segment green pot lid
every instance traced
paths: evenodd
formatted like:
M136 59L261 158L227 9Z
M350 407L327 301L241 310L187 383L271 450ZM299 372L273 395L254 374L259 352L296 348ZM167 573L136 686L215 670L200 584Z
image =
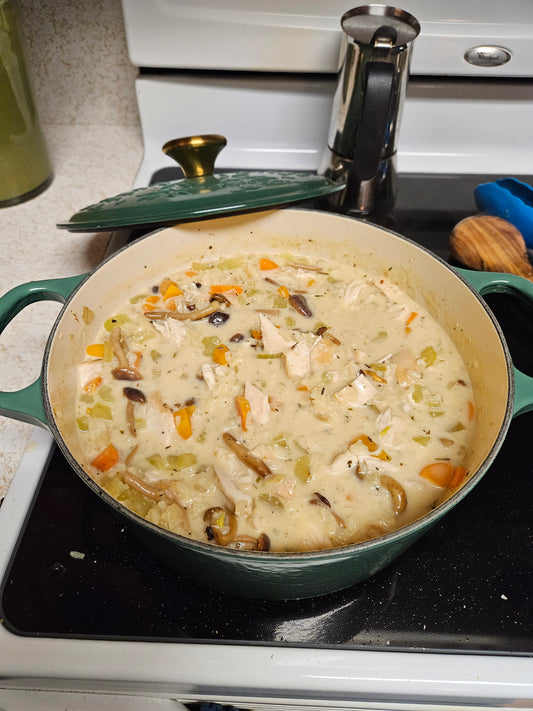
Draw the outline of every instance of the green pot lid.
M68 222L59 223L57 227L75 232L106 231L119 228L145 226L189 220L224 213L245 211L277 206L328 195L340 191L345 187L343 183L336 183L326 177L311 173L287 171L240 171L233 173L213 174L215 158L226 144L226 139L218 135L188 137L171 141L163 146L163 151L175 159L183 169L186 178L131 190L84 208L72 216Z

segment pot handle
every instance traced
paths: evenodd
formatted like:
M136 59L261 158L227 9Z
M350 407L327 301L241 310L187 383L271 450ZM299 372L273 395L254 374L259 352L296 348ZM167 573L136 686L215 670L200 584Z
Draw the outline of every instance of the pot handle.
M457 272L481 295L488 293L500 292L518 295L533 306L533 283L521 277L505 273L485 272L456 268ZM514 368L515 394L513 416L533 410L533 378Z
M84 274L79 276L30 282L15 287L3 295L0 299L0 334L22 309L36 301L57 301L64 304L71 294L88 275ZM20 390L10 392L0 391L0 415L43 427L48 427L42 392L42 376L39 376L32 384Z

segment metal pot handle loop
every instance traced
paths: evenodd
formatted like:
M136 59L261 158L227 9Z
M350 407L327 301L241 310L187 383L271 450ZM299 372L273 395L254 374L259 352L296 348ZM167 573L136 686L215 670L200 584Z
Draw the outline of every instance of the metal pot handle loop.
M487 293L502 292L519 296L533 306L533 283L524 278L506 273L480 272L457 268L456 271L482 296ZM513 417L533 410L533 378L524 373L516 368L513 368L514 374L515 393L513 411Z
M39 301L57 301L64 304L75 289L88 276L84 274L79 276L30 282L17 286L3 295L0 299L0 334L21 310L30 304ZM10 392L0 391L0 415L43 427L48 427L42 392L42 376L39 376L32 384L20 390Z

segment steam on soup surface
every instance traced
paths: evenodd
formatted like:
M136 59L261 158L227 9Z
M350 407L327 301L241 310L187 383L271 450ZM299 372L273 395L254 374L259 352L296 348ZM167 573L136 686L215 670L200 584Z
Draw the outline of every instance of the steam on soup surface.
M474 418L473 394L466 368L450 338L424 308L387 279L350 264L279 254L265 256L241 255L209 263L194 263L138 290L102 325L97 340L87 346L87 359L79 365L78 431L90 475L115 498L148 521L191 538L237 548L282 551L327 549L373 538L402 526L423 515L467 476L463 464L472 434Z

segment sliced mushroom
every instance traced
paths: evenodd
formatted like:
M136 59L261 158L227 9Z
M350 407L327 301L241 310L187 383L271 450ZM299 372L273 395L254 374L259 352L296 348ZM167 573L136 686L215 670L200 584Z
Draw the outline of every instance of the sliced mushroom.
M324 272L321 268L310 265L298 263L290 262L287 265L293 268L325 275L329 272Z
M232 542L228 544L228 547L240 550L249 550L268 551L270 548L270 538L264 533L257 538L247 535L240 535L235 537Z
M200 320L209 316L219 309L218 302L214 301L208 306L203 309L185 312L171 311L150 311L145 314L147 319L157 321L167 319L175 319L181 321L189 320L194 321Z
M142 376L136 368L132 367L128 361L126 347L123 339L121 330L119 326L115 326L111 331L110 336L110 340L113 352L118 361L118 367L112 369L112 374L115 379L120 380L127 380L132 381L141 380Z
M211 507L205 511L203 519L208 525L207 529L213 536L219 545L226 546L234 541L237 529L237 518L234 513L222 507ZM217 521L222 514L224 517L224 523L228 522L228 531L223 533L222 528L217 525Z
M300 294L291 294L288 299L290 306L295 310L302 315L307 318L311 318L313 314L304 296Z
M222 436L224 442L244 464L250 468L262 477L268 476L272 473L269 467L264 461L252 454L252 453L245 445L240 442L232 435L228 432L224 432Z
M126 407L126 418L129 430L132 436L136 436L137 434L136 429L135 418L134 414L135 404L132 400L128 400Z
M329 333L328 332L328 327L326 326L322 326L317 329L316 334L316 335L327 338L331 341L336 345L341 345L341 341L334 336Z
M230 301L224 294L216 292L217 293L212 294L210 298L210 302L217 301L217 302L225 304L227 306L231 306L231 302Z
M146 397L142 391L138 389L130 387L123 387L123 393L127 399L133 402L139 403L143 404L147 402Z
M395 515L402 513L405 509L407 505L407 496L404 488L396 479L386 474L380 474L380 484L387 489L391 497L392 505Z

